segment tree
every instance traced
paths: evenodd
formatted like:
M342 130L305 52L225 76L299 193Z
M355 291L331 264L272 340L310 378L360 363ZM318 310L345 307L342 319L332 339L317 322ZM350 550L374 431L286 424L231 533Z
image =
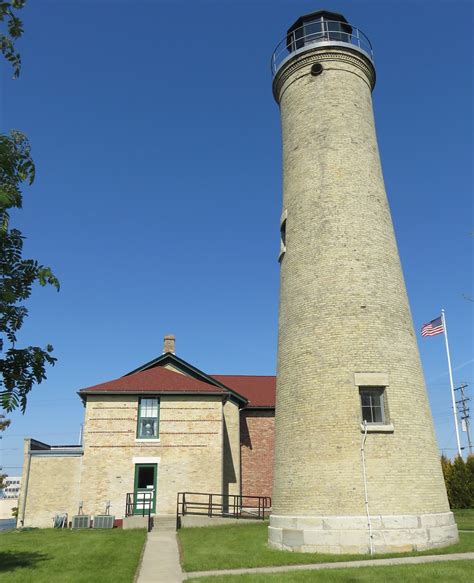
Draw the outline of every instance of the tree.
M452 497L451 483L452 479L453 467L451 460L443 454L441 457L441 462L442 470L445 482L446 489L450 506L452 508L454 508L454 501Z
M466 463L466 468L468 475L469 484L470 500L470 508L474 508L474 454L470 454L467 458Z
M44 349L37 346L17 347L17 334L29 312L24 304L31 294L33 284L37 282L41 285L52 285L59 290L59 283L49 267L43 266L36 259L22 259L24 237L19 230L10 227L10 209L22 207L23 198L21 188L24 183L32 185L35 175L35 167L30 154L30 145L26 136L18 131L12 130L9 135L0 135L0 334L10 345L0 359L0 405L8 412L20 407L23 414L26 408L28 394L36 383L41 383L46 377L45 370L47 364L54 365L56 360L51 354L53 348L49 343ZM0 51L13 68L14 79L20 74L21 62L20 55L16 52L14 42L23 34L23 26L15 11L24 7L26 0L13 0L9 2L0 2L0 23L6 30L0 33ZM0 350L3 350L4 339L0 337Z
M4 415L0 413L0 432L4 431L10 424L10 420L6 419ZM3 490L5 486L5 479L7 475L2 473L2 468L0 465L0 490ZM1 440L1 435L0 438Z
M452 508L466 509L470 507L471 499L470 501L469 473L465 463L462 457L458 455L455 459L452 466L451 490L452 494L453 502Z
M5 32L0 32L0 50L7 61L9 61L13 69L13 77L16 78L19 76L21 67L21 58L19 53L15 52L14 42L23 34L23 27L22 22L14 12L24 7L26 0L11 0L13 1L0 2L0 21L6 28Z

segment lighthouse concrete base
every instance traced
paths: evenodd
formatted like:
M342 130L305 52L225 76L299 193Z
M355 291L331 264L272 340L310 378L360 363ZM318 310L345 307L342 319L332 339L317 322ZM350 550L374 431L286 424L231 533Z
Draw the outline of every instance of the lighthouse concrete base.
M369 554L371 545L367 516L285 516L271 515L268 533L268 541L270 546L277 549L299 552L315 552L337 554ZM378 553L418 551L447 546L459 541L458 531L452 512L415 515L376 515L370 516L373 552Z

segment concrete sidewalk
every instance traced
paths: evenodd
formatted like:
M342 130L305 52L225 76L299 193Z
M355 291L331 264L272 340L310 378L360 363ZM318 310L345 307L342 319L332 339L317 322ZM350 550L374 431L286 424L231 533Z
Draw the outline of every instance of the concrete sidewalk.
M178 545L175 530L155 530L148 533L143 557L137 581L137 583L179 583L183 581L183 577L180 564Z
M474 551L467 553L463 553L440 555L432 555L412 557L407 557L353 561L340 562L299 565L293 565L274 567L267 567L244 569L230 569L226 570L183 573L183 579L190 579L207 576L226 575L260 574L265 573L281 573L293 571L300 571L347 568L374 566L381 566L428 563L449 561L470 560L474 560Z
M183 573L181 569L177 538L175 529L169 517L163 518L156 517L157 522L153 531L148 533L139 573L136 583L180 583L184 580L208 576L272 573L282 573L296 571L366 567L369 566L385 566L411 564L417 564L465 560L474 560L474 552L437 555L433 555L379 559L369 559L339 562L277 566L235 569L217 570Z

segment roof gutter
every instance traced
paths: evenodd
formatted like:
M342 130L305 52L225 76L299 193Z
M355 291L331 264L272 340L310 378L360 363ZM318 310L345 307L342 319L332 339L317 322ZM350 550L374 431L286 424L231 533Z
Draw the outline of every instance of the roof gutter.
M164 395L162 396L171 395L183 395L187 396L191 395L206 396L214 396L227 397L226 393L222 391L211 391L207 392L199 391L187 391L183 390L171 391L164 391L156 390L152 391L148 390L130 390L116 391L112 390L94 391L78 391L77 393L83 401L87 396L102 395Z
M69 448L65 448L52 446L49 450L34 450L30 452L30 456L37 456L44 457L42 456L65 457L70 456L74 457L83 456L84 451L82 446L77 446Z

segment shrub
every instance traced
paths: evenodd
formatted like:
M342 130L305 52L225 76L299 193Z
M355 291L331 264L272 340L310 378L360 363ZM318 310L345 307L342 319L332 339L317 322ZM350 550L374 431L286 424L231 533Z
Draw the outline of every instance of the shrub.
M474 455L472 454L467 457L466 463L466 467L468 474L469 483L470 499L470 507L474 508Z
M443 455L441 458L441 463L449 502L452 509L459 509L474 508L474 456L470 455L465 463L462 457L458 456L452 461Z

